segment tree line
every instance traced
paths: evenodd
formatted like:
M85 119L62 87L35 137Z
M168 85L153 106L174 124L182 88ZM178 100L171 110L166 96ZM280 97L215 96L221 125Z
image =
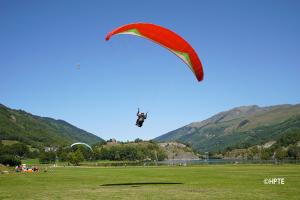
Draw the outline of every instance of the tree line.
M38 158L41 164L45 164L54 163L58 161L68 163L79 166L80 162L87 161L105 160L116 161L159 161L164 160L167 156L164 150L156 143L152 141L148 142L140 140L142 139L137 139L132 142L123 142L112 144L108 141L108 143L104 141L97 143L92 146L92 150L81 145L73 146L74 147L66 146L61 146L50 151L45 151L45 149L32 149L27 145L21 142L16 143L11 145L4 145L0 140L0 163L5 165L9 165L13 166L21 164L21 159L32 158Z

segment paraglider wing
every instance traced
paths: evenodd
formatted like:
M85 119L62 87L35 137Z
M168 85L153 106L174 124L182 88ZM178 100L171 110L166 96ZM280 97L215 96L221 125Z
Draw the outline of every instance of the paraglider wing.
M119 27L107 34L106 41L108 41L113 35L120 34L129 34L134 35L148 39L166 48L182 59L184 63L186 63L195 75L198 81L203 80L204 75L202 65L200 60L197 54L190 44L187 42L180 36L174 32L168 29L154 24L144 23L132 23L134 24L129 24Z
M91 146L85 143L79 142L75 143L74 143L70 146L72 147L76 145L83 145L87 147L92 151L92 150Z

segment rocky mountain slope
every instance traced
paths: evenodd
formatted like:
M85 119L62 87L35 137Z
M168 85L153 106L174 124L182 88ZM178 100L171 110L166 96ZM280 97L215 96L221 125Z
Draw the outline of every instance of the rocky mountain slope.
M295 105L281 105L266 107L260 107L255 105L238 107L227 111L221 112L205 120L199 122L195 122L165 134L154 139L154 140L159 142L172 141L177 141L190 144L194 148L201 151L221 151L228 147L237 146L241 146L241 147L254 145L263 143L271 140L275 140L283 134L293 131L300 131L300 104Z

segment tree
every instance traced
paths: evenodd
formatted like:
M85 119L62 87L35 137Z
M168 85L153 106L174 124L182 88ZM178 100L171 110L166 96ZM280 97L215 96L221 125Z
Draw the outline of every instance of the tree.
M158 161L163 161L166 157L167 159L167 155L165 151L161 149L158 149L157 153L157 157Z
M261 159L263 160L267 160L271 159L271 158L273 154L273 152L269 149L262 149L261 152Z
M259 151L258 147L256 146L253 147L248 150L247 159L254 159L258 157Z
M23 143L19 143L21 142L13 144L10 147L9 145L9 150L11 154L15 156L24 157L28 155L30 151L29 152L29 147Z
M296 145L290 145L288 149L288 153L287 151L289 157L295 159L300 160L300 147Z
M86 146L78 146L75 152L78 150L81 152L84 158L84 160L91 160L92 156L93 158L93 153L90 149L85 147Z
M28 158L38 158L40 154L38 150L32 150L34 151L29 151L29 153L27 155Z
M139 138L137 138L133 141L136 143L143 142L143 140Z
M17 166L21 164L21 160L12 155L1 155L0 158L0 163L4 165L15 166Z
M61 152L59 156L58 155L59 160L63 162L68 161L68 153L66 152Z
M4 151L4 146L1 140L0 141L0 155L3 155Z
M47 152L43 152L40 154L39 161L40 163L45 164L54 163L56 159L56 155L55 152L51 151Z
M287 158L288 154L287 151L282 148L278 148L275 152L275 158L279 160L283 160L283 159Z
M80 162L84 161L84 157L81 151L79 150L74 151L76 152L70 152L68 156L68 160L69 160L71 164L78 166L80 163Z

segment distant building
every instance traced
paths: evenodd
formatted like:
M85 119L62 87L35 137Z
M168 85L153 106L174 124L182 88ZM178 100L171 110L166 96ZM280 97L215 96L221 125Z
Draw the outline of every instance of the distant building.
M112 138L114 139L109 139L107 142L108 145L113 145L118 143L116 139Z
M58 149L58 147L46 147L44 148L45 152L47 152L54 151L55 153Z

